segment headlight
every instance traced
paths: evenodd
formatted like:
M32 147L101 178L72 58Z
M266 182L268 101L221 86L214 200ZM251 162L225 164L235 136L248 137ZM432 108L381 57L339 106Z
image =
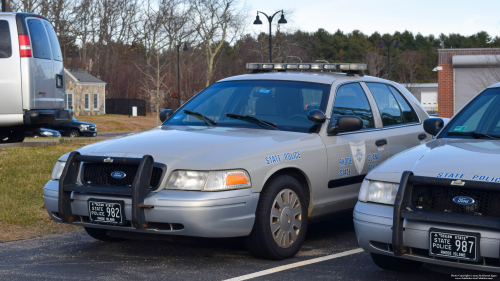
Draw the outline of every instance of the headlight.
M80 128L83 130L88 130L89 129L89 125L80 125Z
M40 133L42 134L40 135L51 136L53 135L53 133L46 131Z
M210 172L206 171L193 171L180 170L172 172L167 184L167 189L187 190L210 191L216 191L251 187L250 177L246 171L242 170L218 171L214 171Z
M62 173L64 169L66 162L58 161L57 161L53 170L51 178L53 180L59 180Z
M397 194L399 188L399 184L378 181L374 181L364 180L361 187L360 192L358 197L359 201L368 202L373 202L385 204L394 204L395 198Z
M204 187L203 191L215 191L231 189L246 188L251 187L250 177L246 171L242 170L233 170L231 171L218 171L210 172L208 179Z

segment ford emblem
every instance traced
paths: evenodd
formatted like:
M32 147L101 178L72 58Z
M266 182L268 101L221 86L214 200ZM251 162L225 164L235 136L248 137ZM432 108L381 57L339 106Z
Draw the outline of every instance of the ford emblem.
M111 173L111 176L116 179L122 179L126 177L126 174L124 172L120 171L115 171Z
M474 203L475 202L474 199L471 198L466 196L456 196L458 197L454 197L453 200L456 203L462 205L470 205Z

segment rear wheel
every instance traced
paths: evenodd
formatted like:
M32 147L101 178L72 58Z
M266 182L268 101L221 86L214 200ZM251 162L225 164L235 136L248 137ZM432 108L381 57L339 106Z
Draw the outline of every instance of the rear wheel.
M5 132L0 132L0 143L12 143L23 142L25 138L25 132L21 131L10 131Z
M287 175L283 175L274 178L267 184L261 193L257 209L255 222L251 234L245 238L245 242L249 251L255 256L259 258L279 260L290 258L294 256L300 249L305 239L308 222L308 204L302 187L296 179Z
M70 130L68 134L68 136L72 138L77 137L80 135L79 131L75 130Z
M391 256L378 254L372 252L371 255L372 259L377 266L382 269L390 271L403 272L412 272L417 270L421 268L423 264L422 262L415 261Z
M125 239L112 237L107 235L107 231L106 229L102 229L85 227L84 228L88 235L95 239L106 242L117 242L122 241Z

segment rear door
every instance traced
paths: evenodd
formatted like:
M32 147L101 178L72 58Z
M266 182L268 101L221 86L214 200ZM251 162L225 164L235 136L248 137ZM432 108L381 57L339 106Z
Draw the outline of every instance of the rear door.
M66 99L64 81L64 72L63 59L61 50L56 33L51 23L45 20L41 22L43 22L47 32L50 42L53 60L53 67L55 82L55 103L54 107L60 109L66 109L65 103Z
M32 82L34 91L33 93L34 109L54 109L56 104L56 91L54 67L52 57L52 51L48 35L44 25L44 21L39 19L32 19L28 18L27 22L30 38L33 58L31 61L30 67L32 72Z
M19 54L17 34L17 28L14 17L7 17L3 18L0 18L0 114L23 114L21 83L20 58Z

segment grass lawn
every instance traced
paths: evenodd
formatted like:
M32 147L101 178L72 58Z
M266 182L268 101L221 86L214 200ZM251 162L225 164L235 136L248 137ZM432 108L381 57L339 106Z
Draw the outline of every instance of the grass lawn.
M98 132L102 133L103 132L126 131L135 131L138 126L138 130L144 130L152 128L156 126L156 118L149 114L146 116L128 117L128 115L110 115L106 114L106 115L79 116L75 117L81 121L95 123L97 126ZM158 125L162 124L158 120Z
M72 226L53 222L49 217L45 209L43 199L43 188L46 182L50 179L53 168L57 160L61 155L85 145L91 144L104 138L78 138L73 140L63 141L59 144L54 144L36 147L24 147L0 149L0 242L30 238L49 234L53 234L80 229L79 227Z

